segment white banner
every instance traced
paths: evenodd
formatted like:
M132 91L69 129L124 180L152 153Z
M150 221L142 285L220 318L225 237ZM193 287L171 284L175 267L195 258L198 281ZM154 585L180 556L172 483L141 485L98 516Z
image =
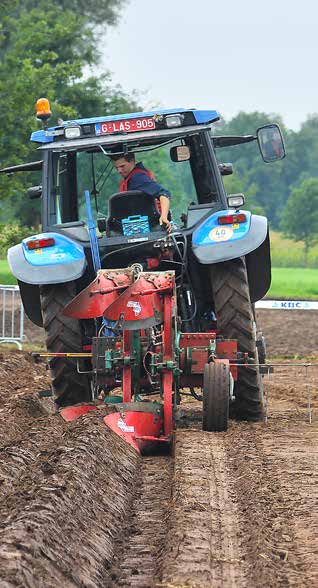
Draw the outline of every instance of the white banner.
M255 303L255 308L266 309L293 310L318 310L318 301L314 301L294 300L296 301L288 300L261 300Z

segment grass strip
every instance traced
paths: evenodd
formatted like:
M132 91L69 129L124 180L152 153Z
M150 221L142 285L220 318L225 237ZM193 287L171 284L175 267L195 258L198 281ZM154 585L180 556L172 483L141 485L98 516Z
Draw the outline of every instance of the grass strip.
M318 299L318 269L290 268L273 267L272 270L272 284L270 289L265 298L284 299L306 299L313 300Z

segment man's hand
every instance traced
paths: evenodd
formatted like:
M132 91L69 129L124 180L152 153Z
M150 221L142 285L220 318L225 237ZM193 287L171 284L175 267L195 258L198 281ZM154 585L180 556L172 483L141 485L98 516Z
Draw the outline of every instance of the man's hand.
M164 224L167 231L169 234L172 230L172 225L168 219L168 215L170 206L170 202L169 198L165 195L160 195L159 200L160 200L161 210L161 215L159 219L159 223L161 226Z
M172 230L172 225L170 221L163 215L161 215L159 219L159 224L162 226L164 223L167 232L170 233Z

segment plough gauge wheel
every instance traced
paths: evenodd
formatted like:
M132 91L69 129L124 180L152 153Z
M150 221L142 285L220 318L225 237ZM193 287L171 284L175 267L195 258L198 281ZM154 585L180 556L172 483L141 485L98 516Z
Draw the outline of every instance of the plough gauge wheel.
M211 432L217 432L226 431L228 427L230 390L230 377L229 366L221 362L216 363L212 362L205 365L203 387L203 430Z

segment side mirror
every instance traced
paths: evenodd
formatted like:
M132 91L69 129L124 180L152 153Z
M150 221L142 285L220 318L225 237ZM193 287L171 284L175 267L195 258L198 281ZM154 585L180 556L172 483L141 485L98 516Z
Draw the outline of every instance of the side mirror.
M190 158L190 150L188 146L180 145L179 146L175 146L170 149L170 157L173 162L177 162L188 161Z
M218 165L220 172L222 176L229 175L233 174L233 165L230 163L219 163Z
M268 124L270 125L265 125L257 130L257 140L261 155L265 163L270 163L277 160L283 159L286 155L286 153L283 138L279 126L276 124Z
M30 187L27 191L27 195L29 199L36 199L41 197L42 195L42 186L40 185L41 186L36 186Z

